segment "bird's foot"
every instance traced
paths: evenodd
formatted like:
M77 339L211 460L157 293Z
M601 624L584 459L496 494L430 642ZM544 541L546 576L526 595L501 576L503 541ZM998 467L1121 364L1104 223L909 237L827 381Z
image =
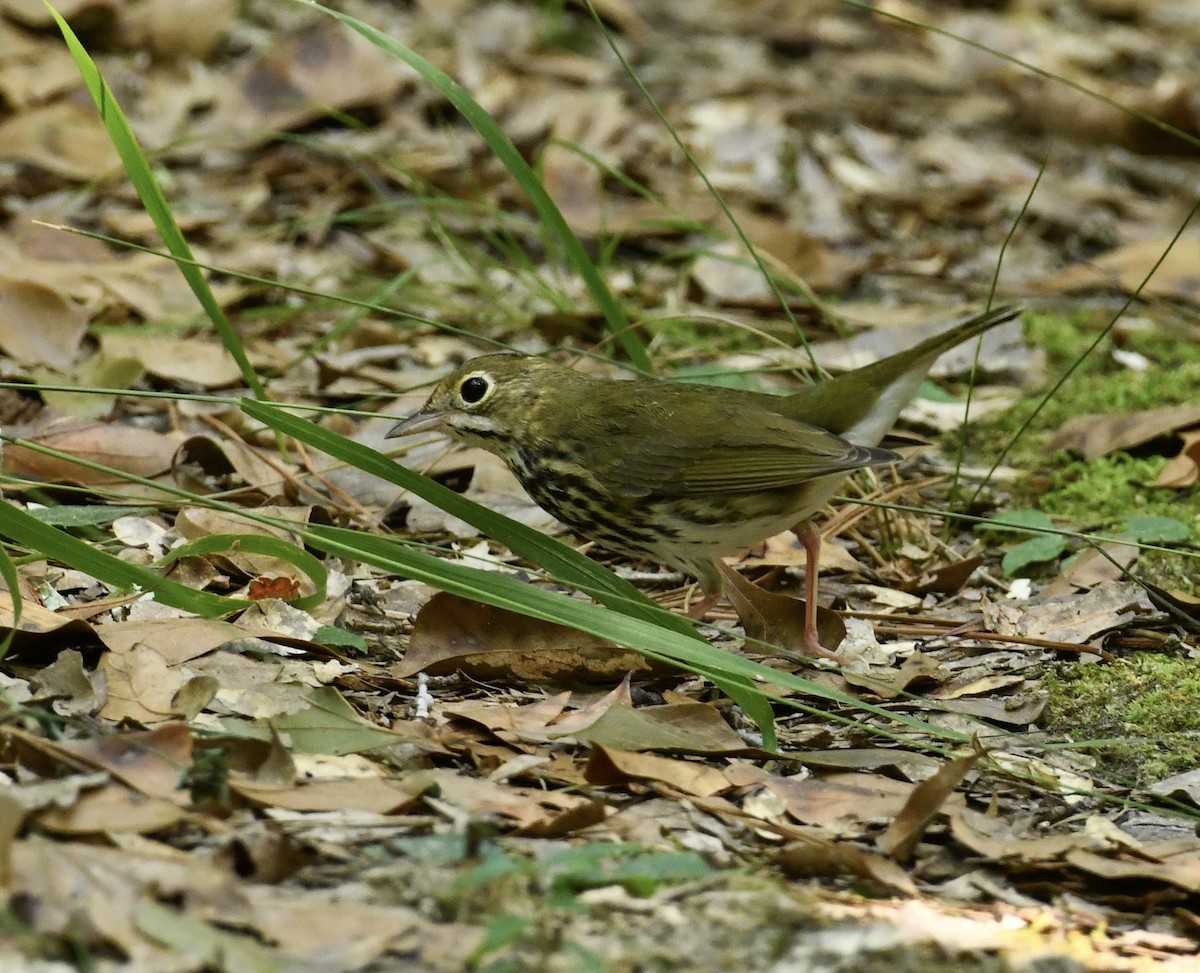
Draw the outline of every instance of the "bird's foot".
M814 632L809 632L802 640L802 654L806 656L831 660L842 666L847 661L845 657L827 649L822 646L818 635Z
M738 574L733 568L722 564L721 571L725 584L725 592L738 614L748 639L762 644L762 651L793 660L821 658L842 662L842 658L821 643L838 645L845 636L845 628L840 617L833 611L813 606L811 610L806 604L790 596L764 590Z
M720 599L721 591L706 592L698 600L690 601L691 592L689 588L688 596L685 600L684 613L688 618L701 621Z

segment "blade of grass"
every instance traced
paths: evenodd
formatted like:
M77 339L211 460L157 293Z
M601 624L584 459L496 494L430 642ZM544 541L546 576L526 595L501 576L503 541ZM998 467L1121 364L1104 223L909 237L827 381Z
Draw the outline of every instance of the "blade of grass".
M249 607L255 602L243 599L228 598L196 590L161 576L151 569L124 561L66 532L45 524L8 503L0 503L0 534L46 557L91 575L101 581L123 590L138 589L152 594L160 603L206 617L219 616Z
M133 186L171 254L181 260L177 265L218 333L224 346L234 359L247 385L259 399L267 399L267 394L246 354L245 349L203 275L196 268L191 250L169 207L164 194L118 102L93 61L65 20L50 4L45 5L57 23L65 42L96 105L99 114L118 153Z
M0 645L0 661L6 656L20 627L22 612L22 600L20 592L20 584L15 565L5 549L0 546L0 576L3 580L9 593L12 604L13 618L10 630Z
M406 46L359 19L323 6L313 0L295 0L334 18L358 33L383 51L407 64L451 103L484 140L528 197L543 225L561 247L573 269L579 274L631 362L646 373L652 370L651 362L643 344L631 327L620 305L576 236L532 169L509 138L494 120L465 89L439 68Z

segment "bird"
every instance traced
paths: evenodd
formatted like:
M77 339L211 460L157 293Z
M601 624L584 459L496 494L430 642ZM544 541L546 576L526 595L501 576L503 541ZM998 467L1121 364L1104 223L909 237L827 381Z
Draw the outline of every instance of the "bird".
M670 566L696 579L705 594L705 609L721 595L725 568L719 559L740 553L789 528L794 529L806 552L806 596L800 649L806 656L840 658L820 645L816 621L820 534L811 521L852 471L892 464L902 457L883 440L941 353L1020 315L1019 307L1006 306L978 313L904 351L785 396L647 377L617 380L594 376L542 357L505 351L471 358L438 382L421 410L390 427L388 439L437 430L460 442L487 450L503 460L534 501L574 531L610 550Z

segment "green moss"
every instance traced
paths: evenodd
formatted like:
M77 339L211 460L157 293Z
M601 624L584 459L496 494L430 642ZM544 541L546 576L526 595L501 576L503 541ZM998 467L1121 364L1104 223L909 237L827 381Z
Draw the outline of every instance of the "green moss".
M1165 462L1163 457L1138 458L1122 452L1085 462L1064 452L1049 457L1049 469L1034 482L1039 508L1053 516L1061 517L1080 529L1119 528L1129 516L1153 514L1178 518L1182 515L1194 527L1200 527L1200 511L1180 510L1176 491L1151 489L1146 486L1154 481Z
M1031 459L1036 466L1047 461L1041 444L1071 418L1088 413L1122 414L1195 401L1195 390L1200 381L1200 345L1155 332L1130 340L1130 348L1144 353L1154 364L1150 373L1136 373L1114 361L1103 343L1076 369L1033 420L1029 430L1015 446L1009 458L1016 462ZM1028 315L1027 339L1046 353L1048 385L1030 394L1024 402L976 427L972 439L989 448L1005 446L1034 411L1049 388L1089 347L1097 334L1076 318L1043 314Z
M1047 729L1056 734L1068 734L1074 742L1106 741L1091 751L1101 756L1104 776L1141 786L1200 765L1200 670L1193 660L1141 654L1111 664L1073 665L1048 674L1043 684L1049 693L1046 722Z
M1119 534L1130 515L1161 515L1183 520L1200 538L1200 505L1188 502L1197 492L1150 488L1166 461L1164 453L1120 452L1088 461L1066 451L1047 453L1043 444L1071 418L1090 413L1121 415L1195 401L1195 390L1200 384L1200 346L1156 331L1137 336L1127 344L1156 363L1149 374L1133 372L1113 361L1104 344L1081 364L1033 420L1017 442L1012 441L1046 394L1046 388L1035 390L1013 409L972 426L969 446L976 456L996 456L1013 444L1004 461L1027 472L1010 485L1009 508L1031 507L1049 513L1063 528ZM1029 342L1045 350L1050 381L1062 374L1087 350L1098 332L1081 317L1030 314L1027 329ZM1196 592L1195 561L1179 556L1150 553L1139 560L1138 573L1163 579L1167 586Z

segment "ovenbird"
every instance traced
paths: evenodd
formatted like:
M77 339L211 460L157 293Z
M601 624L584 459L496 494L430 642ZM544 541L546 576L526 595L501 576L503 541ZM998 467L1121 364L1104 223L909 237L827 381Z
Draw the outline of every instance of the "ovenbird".
M832 497L848 472L895 462L900 454L879 445L940 354L1018 315L1018 308L1006 307L980 314L905 351L786 396L644 378L616 382L591 376L541 358L507 353L488 354L466 362L438 384L421 410L390 429L389 438L436 429L502 457L534 500L570 528L608 548L673 566L695 577L713 601L722 588L721 557L739 553L787 528L794 528L806 548L807 564L803 649L810 655L832 655L821 648L816 629L816 585L820 536L807 520Z

